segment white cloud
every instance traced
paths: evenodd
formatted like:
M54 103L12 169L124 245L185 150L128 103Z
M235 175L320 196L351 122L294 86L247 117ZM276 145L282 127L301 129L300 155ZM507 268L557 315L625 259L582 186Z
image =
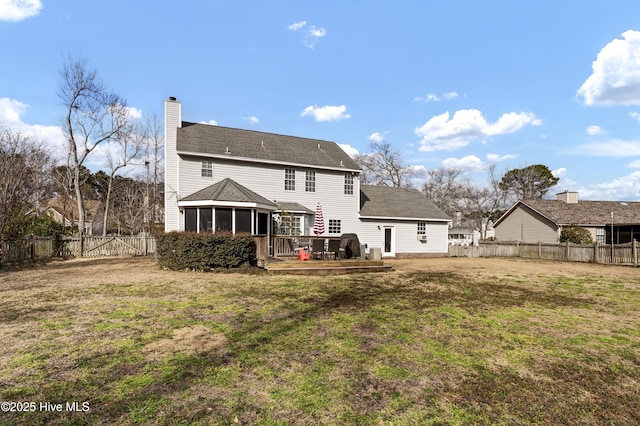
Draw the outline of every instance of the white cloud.
M442 161L442 166L446 169L452 168L464 171L484 171L486 166L481 159L474 155L470 155L462 158L448 158Z
M306 35L303 41L304 45L308 48L313 49L318 40L326 36L326 30L323 28L318 28L314 26L311 26Z
M288 29L294 31L296 31L304 27L307 23L306 21L299 21L288 26Z
M536 126L542 123L533 113L505 113L494 123L488 123L480 111L476 109L457 110L451 119L449 112L433 117L423 125L415 130L416 135L422 137L420 151L453 150L467 146L471 141L488 136L513 133L528 125Z
M615 39L606 45L598 54L596 59L592 64L592 73L578 90L577 94L583 97L585 105L640 105L640 31L629 30L621 34L623 39Z
M636 112L630 112L629 115L632 118L640 122L640 113Z
M247 117L242 117L243 120L248 121L251 125L257 124L260 122L259 118L255 116L249 116Z
M314 26L312 26L309 31L309 33L312 37L319 38L324 37L326 34L326 30L323 28L318 28Z
M25 113L28 108L28 105L16 100L14 100L7 98L0 98L0 125L10 125L20 121L20 116Z
M24 135L32 138L37 141L40 141L50 148L53 156L64 156L66 153L66 145L62 130L59 126L30 125L22 121L22 117L30 107L26 104L19 101L7 98L0 98L0 129L7 129L15 132L19 132Z
M595 125L590 125L592 126L588 126L586 130L587 134L591 136L595 136L600 135L604 133L603 129L599 126Z
M42 8L42 2L39 0L0 0L0 20L11 21L19 21L38 14Z
M640 160L635 160L627 164L627 167L630 168L640 168Z
M515 154L508 154L504 155L492 154L491 153L486 155L487 160L492 163L495 163L504 161L516 158L519 157Z
M615 139L604 141L585 144L578 146L576 150L577 153L591 156L614 157L629 157L640 156L640 141L627 141Z
M608 182L598 184L579 190L581 197L584 193L584 199L615 200L640 201L640 171L636 171L624 176L620 177Z
M313 25L307 27L307 21L299 21L288 26L288 29L292 31L297 31L302 29L306 27L304 34L303 42L304 46L308 48L313 49L318 40L326 36L326 29L321 27L317 27Z
M368 138L370 141L379 143L384 141L385 137L384 134L386 133L374 132Z
M338 144L349 156L353 158L358 155L359 155L359 151L355 148L347 144Z
M345 105L337 106L324 106L320 107L316 105L312 106L308 106L301 112L301 116L312 116L315 120L319 122L330 121L337 121L351 117L349 116L351 115L346 113L346 108L347 109Z
M551 171L552 175L558 178L563 178L566 174L568 170L566 168L562 167Z
M137 119L142 118L142 111L134 107L126 107L127 112L128 110L128 115L130 118L134 118Z
M489 125L482 131L486 135L492 136L494 135L515 133L527 124L531 124L533 126L538 126L541 124L541 120L535 117L535 115L531 113L519 113L512 112L503 114L494 124Z
M441 101L441 97L433 93L429 93L428 95L422 96L414 97L414 101L419 102L423 101L426 102L439 102ZM450 100L454 99L459 96L457 92L448 92L441 95L443 99Z
M423 175L427 173L427 170L425 166L423 165L410 165L406 168L411 171L416 175L418 176Z
M218 122L217 121L212 119L213 120L206 121L202 121L198 123L200 124L204 124L217 126L218 124Z

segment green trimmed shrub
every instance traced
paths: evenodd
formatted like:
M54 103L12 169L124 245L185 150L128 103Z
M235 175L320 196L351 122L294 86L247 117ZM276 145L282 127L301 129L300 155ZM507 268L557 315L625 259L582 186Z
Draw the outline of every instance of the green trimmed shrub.
M574 225L570 225L562 228L560 238L560 242L568 242L576 244L592 244L593 240L590 232L585 228Z
M166 269L177 270L209 271L221 268L227 269L250 265L256 266L256 246L253 237L247 234L233 234L229 233L201 234L190 232L170 232L172 233L159 234L156 238L156 251L159 264Z

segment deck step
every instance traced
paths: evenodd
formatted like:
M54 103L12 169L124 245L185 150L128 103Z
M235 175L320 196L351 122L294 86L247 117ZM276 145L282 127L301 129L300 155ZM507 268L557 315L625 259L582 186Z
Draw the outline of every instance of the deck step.
M368 260L358 261L343 260L339 261L303 261L279 262L269 263L266 268L268 272L277 272L297 274L337 274L361 272L379 272L392 270L391 266L385 264L381 261L374 261Z

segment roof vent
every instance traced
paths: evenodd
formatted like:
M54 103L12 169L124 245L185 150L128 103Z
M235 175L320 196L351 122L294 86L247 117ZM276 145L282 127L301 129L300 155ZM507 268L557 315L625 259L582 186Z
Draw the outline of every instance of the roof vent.
M177 100L176 97L170 96L169 99L171 101L175 101Z
M344 166L342 159L340 162L340 166Z
M261 146L264 146L264 141L261 141Z
M318 143L317 147L318 145L318 149L320 149L320 144Z
M230 151L228 145L226 148L226 153L229 154L230 154Z

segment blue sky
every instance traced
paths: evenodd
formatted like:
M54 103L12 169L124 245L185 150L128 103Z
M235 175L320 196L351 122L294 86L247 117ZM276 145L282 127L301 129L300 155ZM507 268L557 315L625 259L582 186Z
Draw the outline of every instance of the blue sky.
M384 140L402 152L406 163L420 170L447 167L461 168L472 182L483 183L486 167L493 162L500 176L508 169L543 163L561 178L556 192L566 190L579 191L581 199L640 201L640 1L400 1L246 1L0 0L0 31L2 62L0 69L0 124L44 139L61 154L60 126L63 109L56 94L60 68L69 55L83 58L137 113L163 115L163 100L173 95L183 103L183 120L336 141L350 151L366 153L372 140ZM101 160L96 155L91 166L98 167Z

